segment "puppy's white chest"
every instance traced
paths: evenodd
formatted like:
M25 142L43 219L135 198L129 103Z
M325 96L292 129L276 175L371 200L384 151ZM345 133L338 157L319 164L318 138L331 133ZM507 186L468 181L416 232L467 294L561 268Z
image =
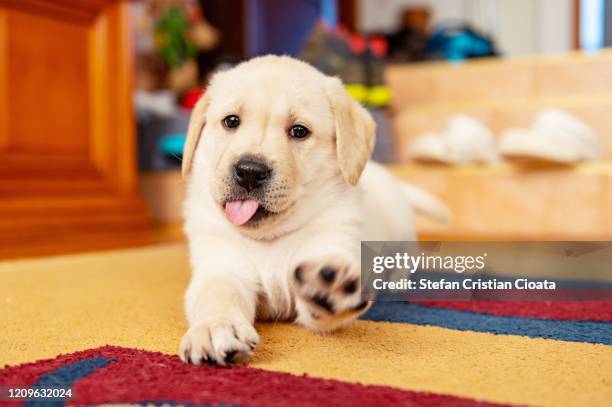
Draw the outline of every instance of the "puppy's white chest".
M257 242L254 246L252 251L256 253L253 259L259 282L257 313L257 319L262 320L286 320L292 318L294 314L294 307L289 284L289 273L292 261L292 251L288 248L281 248L279 244L261 243Z

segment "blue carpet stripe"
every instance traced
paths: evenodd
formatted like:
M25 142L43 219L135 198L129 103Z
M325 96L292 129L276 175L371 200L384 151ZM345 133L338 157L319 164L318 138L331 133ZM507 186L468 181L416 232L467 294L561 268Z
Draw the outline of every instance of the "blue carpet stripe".
M376 321L381 321L436 326L457 330L522 336L560 340L565 341L612 345L612 323L587 321L566 321L531 318L498 316L446 309L429 307L401 302L382 302L378 301L361 319Z
M116 360L99 357L95 357L78 361L61 367L40 377L38 381L31 386L32 388L41 387L50 388L54 387L71 388L75 382L93 373L98 369L106 366ZM29 400L24 403L26 407L41 406L64 406L64 400L38 400Z

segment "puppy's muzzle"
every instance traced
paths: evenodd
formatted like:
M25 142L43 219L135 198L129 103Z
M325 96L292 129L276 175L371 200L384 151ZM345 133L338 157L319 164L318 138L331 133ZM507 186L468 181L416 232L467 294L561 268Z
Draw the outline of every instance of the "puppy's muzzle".
M233 172L233 177L236 183L248 192L261 188L267 183L270 178L272 172L269 166L262 160L254 158L242 158L234 165Z

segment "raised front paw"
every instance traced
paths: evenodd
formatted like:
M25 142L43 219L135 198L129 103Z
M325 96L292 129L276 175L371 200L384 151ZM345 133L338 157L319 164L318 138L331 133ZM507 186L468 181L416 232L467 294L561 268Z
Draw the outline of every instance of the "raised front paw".
M246 321L238 323L214 322L214 323L202 321L191 326L180 341L179 356L184 362L197 365L204 364L216 364L225 365L233 363L242 363L250 357L259 341L259 337L254 327Z
M318 260L303 262L296 267L293 274L294 281L292 285L296 295L296 305L298 313L298 322L313 330L327 331L337 328L355 319L369 308L370 302L363 300L361 296L360 277L360 271L357 264L349 260L329 256Z

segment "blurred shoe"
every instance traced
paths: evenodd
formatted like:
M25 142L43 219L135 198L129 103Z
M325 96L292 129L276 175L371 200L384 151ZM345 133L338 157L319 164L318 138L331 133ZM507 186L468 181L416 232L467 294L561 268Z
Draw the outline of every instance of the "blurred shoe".
M500 153L506 158L512 160L542 161L563 164L570 164L598 159L601 155L599 143L597 137L590 127L575 117L564 111L555 109L549 109L538 112L534 123L530 128L518 129L508 129L502 135L499 146Z
M340 76L348 92L353 98L362 103L366 103L368 94L366 70L364 60L367 45L366 40L363 36L355 34L347 34L348 42L351 49L351 54L347 56L343 69Z
M410 156L419 161L430 162L435 162L454 165L465 164L486 164L499 162L495 138L491 131L480 122L469 116L463 115L456 115L450 119L448 127L441 133L428 133L415 140L410 146Z
M367 49L364 56L366 62L365 64L367 75L367 93L365 97L365 101L369 106L380 108L388 105L391 98L391 93L384 80L384 71L385 61L388 50L388 45L384 37L371 37L368 43Z
M352 54L351 46L349 45L348 34L343 28L336 29L329 26L323 21L319 21L315 26L313 30L307 38L303 49L299 56L299 58L309 63L327 75L336 76L341 76L347 60Z

